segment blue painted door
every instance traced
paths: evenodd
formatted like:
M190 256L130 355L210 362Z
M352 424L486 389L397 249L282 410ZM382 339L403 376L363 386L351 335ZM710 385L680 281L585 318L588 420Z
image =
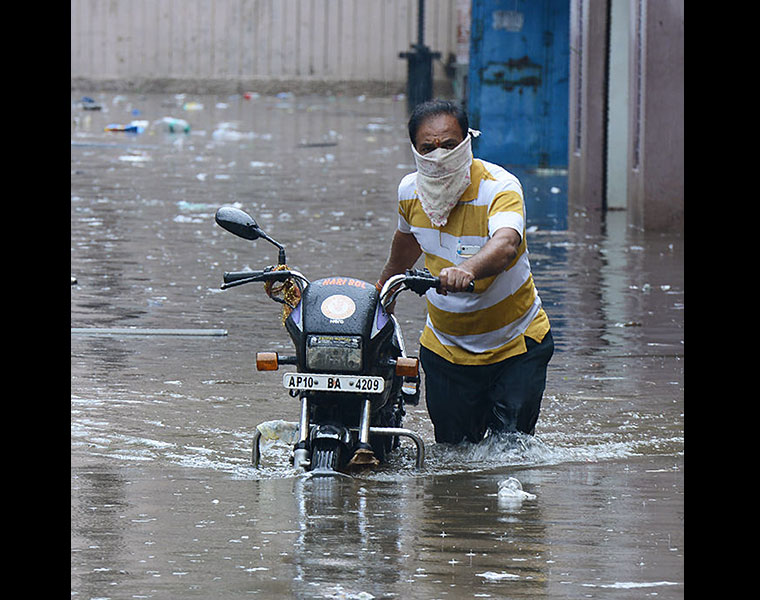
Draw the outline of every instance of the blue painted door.
M472 7L470 60L468 76L469 91L467 108L472 127L481 130L483 135L474 141L475 155L499 164L532 167L567 168L568 161L569 0L473 0Z

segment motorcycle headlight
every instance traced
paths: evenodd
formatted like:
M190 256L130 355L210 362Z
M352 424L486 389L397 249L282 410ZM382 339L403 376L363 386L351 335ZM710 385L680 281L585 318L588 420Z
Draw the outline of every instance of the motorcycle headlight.
M309 335L306 341L306 365L308 369L318 371L336 371L359 372L362 367L362 355L361 338L357 336L343 336Z

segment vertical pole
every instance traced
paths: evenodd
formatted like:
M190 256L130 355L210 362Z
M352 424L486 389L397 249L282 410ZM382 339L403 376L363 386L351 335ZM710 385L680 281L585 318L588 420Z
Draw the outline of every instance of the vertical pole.
M407 77L407 108L411 112L417 104L427 101L432 97L433 80L432 75L432 59L441 57L439 52L432 52L424 44L424 31L425 7L424 0L418 0L417 43L411 45L412 51L399 53L399 57L408 60Z
M421 48L424 44L424 20L425 4L424 0L418 0L418 47Z

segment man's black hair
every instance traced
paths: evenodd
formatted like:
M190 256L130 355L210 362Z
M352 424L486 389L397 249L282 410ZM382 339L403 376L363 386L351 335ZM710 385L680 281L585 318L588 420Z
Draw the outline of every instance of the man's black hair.
M441 114L448 114L454 117L458 121L464 138L468 135L469 129L468 117L462 108L456 103L451 101L440 99L434 99L417 105L413 110L408 123L409 136L412 143L416 148L415 140L416 134L419 127L427 118Z

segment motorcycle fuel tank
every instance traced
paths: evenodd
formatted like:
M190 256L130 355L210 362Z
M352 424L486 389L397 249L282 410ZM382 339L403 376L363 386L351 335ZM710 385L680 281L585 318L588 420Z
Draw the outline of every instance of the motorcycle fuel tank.
M349 335L350 334L369 337L375 317L379 294L373 285L364 281L348 277L330 277L314 281L305 289L301 303L304 331Z

